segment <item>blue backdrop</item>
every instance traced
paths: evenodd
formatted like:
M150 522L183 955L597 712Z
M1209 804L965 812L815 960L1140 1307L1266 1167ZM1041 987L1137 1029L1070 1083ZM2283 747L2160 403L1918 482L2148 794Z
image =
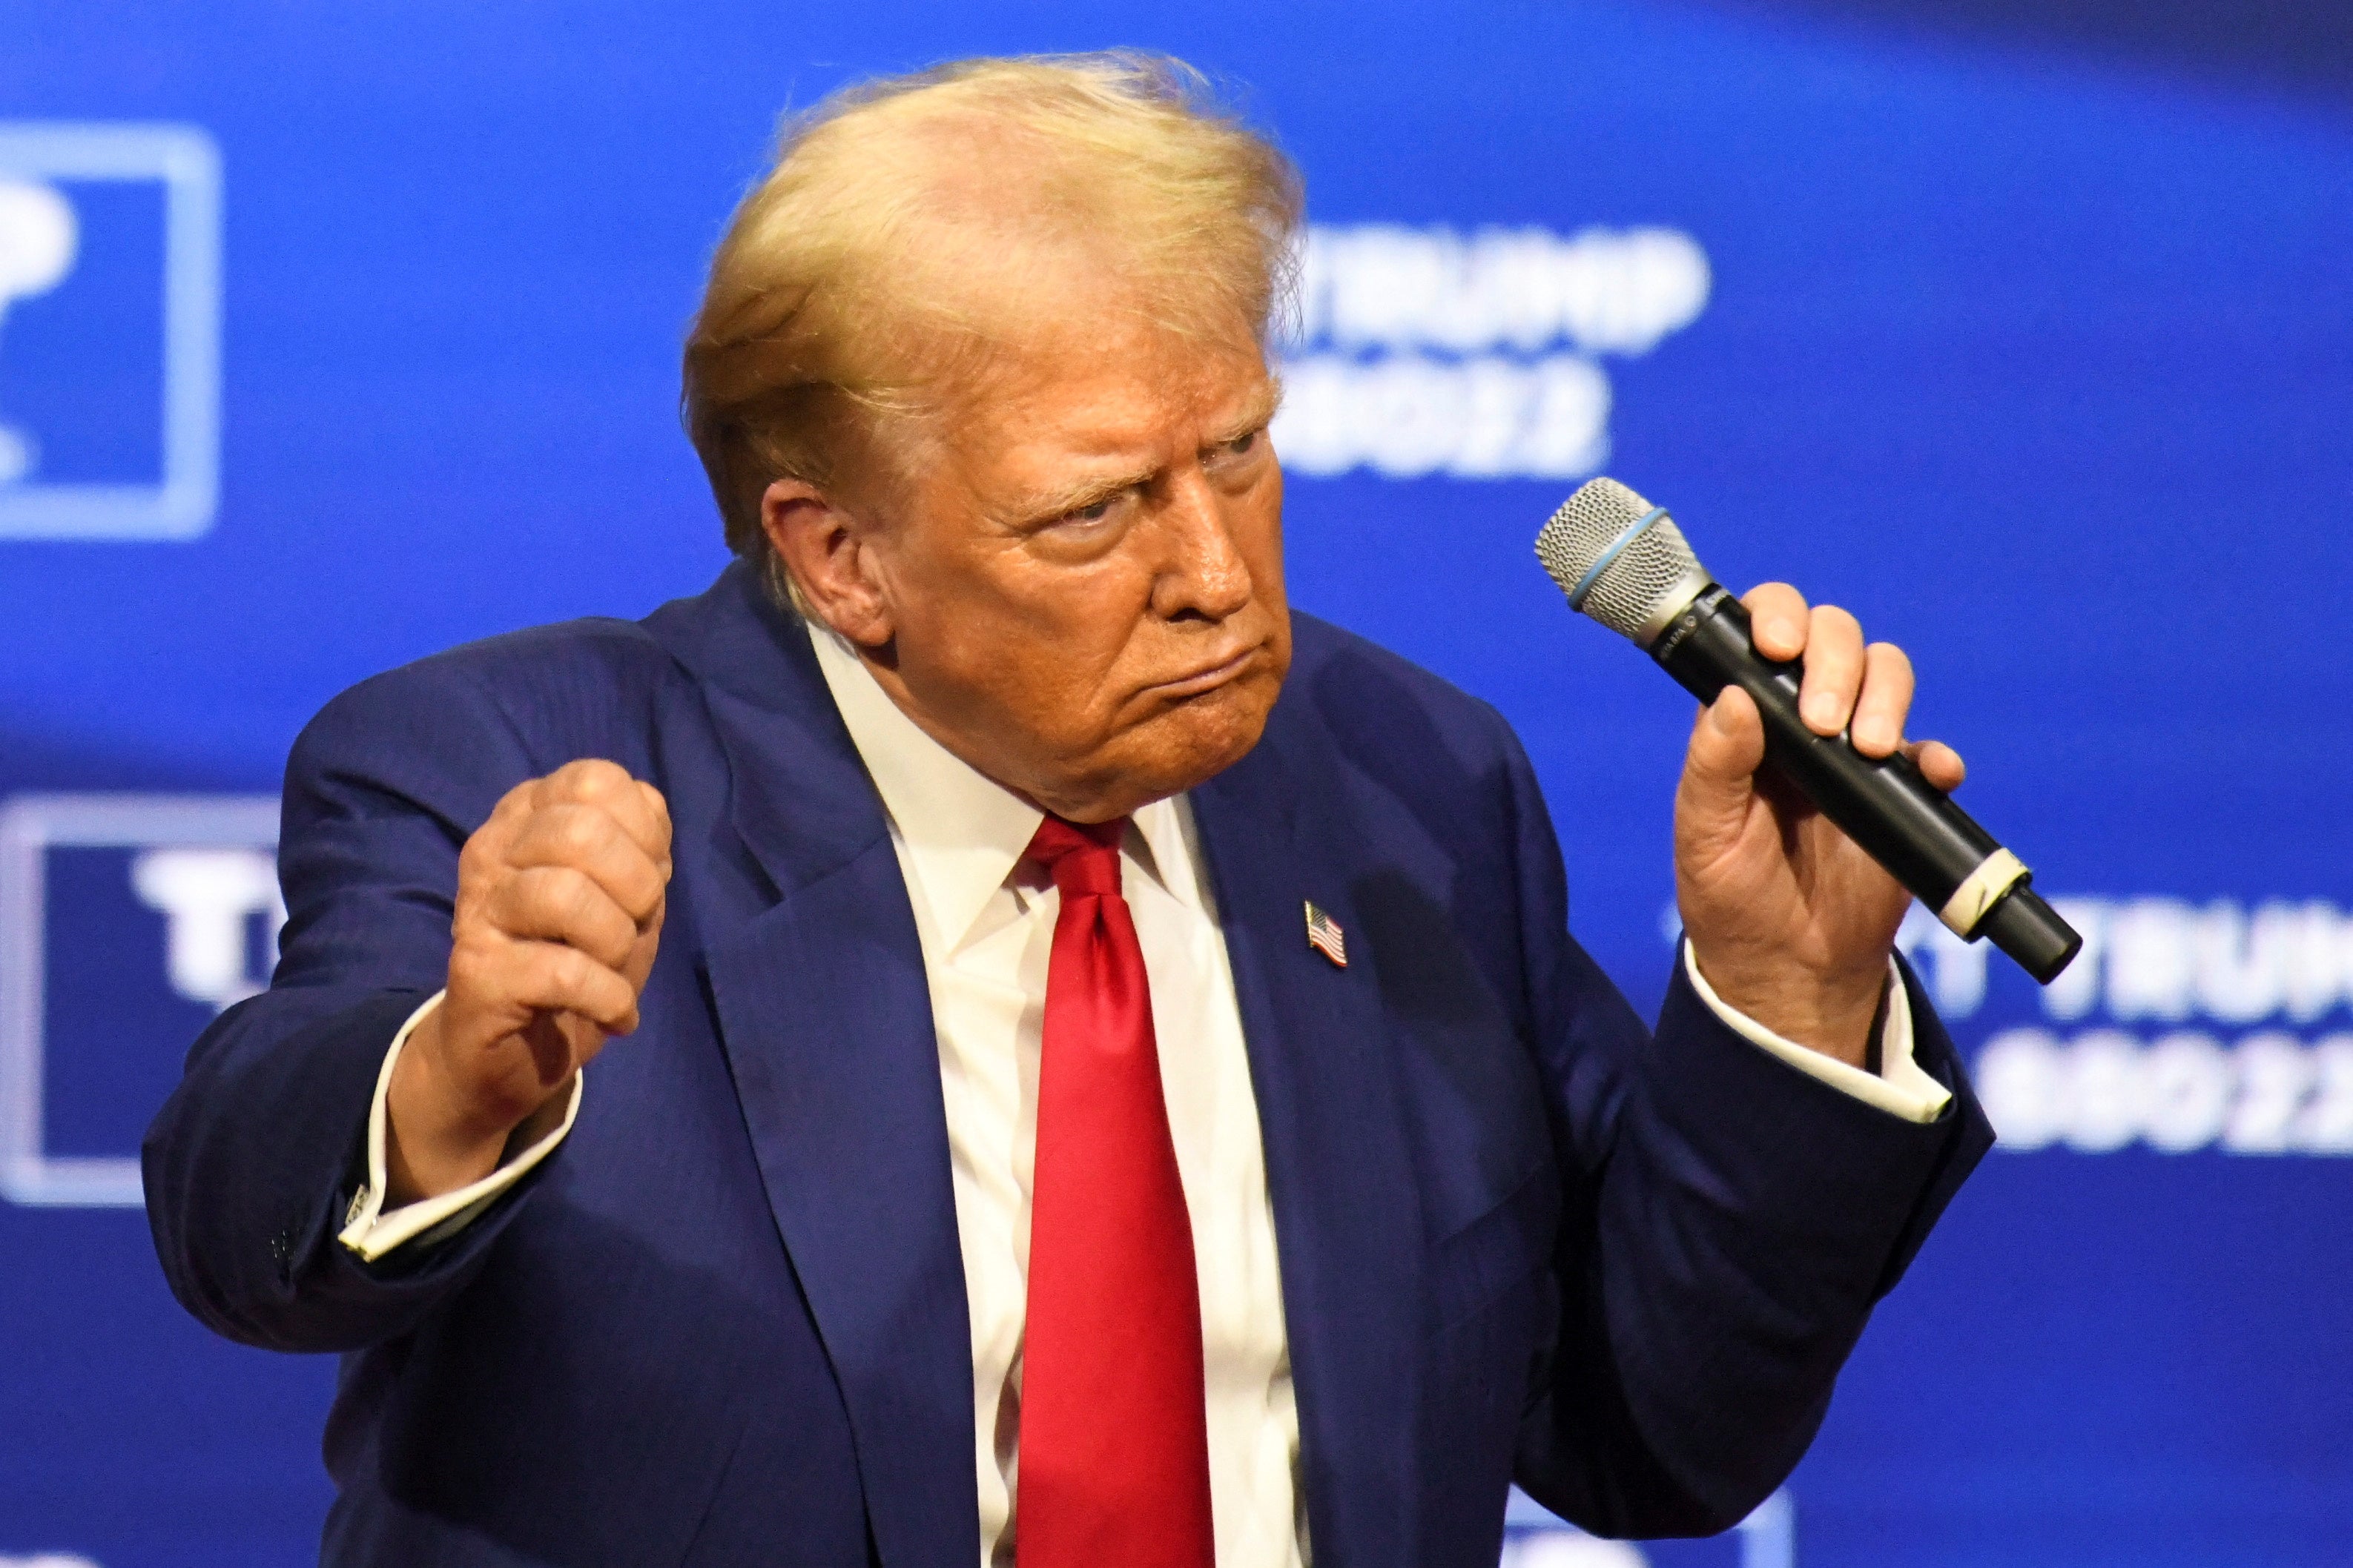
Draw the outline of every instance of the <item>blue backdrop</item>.
M2353 1336L2345 1305L2353 1163L2353 662L2342 639L2353 566L2353 26L2329 0L2253 6L1911 0L1599 0L1171 8L1123 0L1020 6L212 4L3 4L0 30L0 1557L153 1568L309 1562L326 1497L315 1446L333 1369L214 1342L164 1292L127 1163L193 1033L267 973L272 793L290 737L329 695L369 673L471 637L580 613L635 615L704 585L724 559L712 507L676 419L676 350L708 250L783 109L855 77L965 54L1142 44L1226 75L1306 171L1315 232L1283 426L1293 595L1497 702L1535 753L1568 852L1577 932L1641 1005L1664 984L1669 798L1689 708L1630 647L1566 612L1527 552L1532 531L1580 475L1604 468L1668 506L1726 582L1785 575L1911 648L1923 674L1918 725L1968 755L1972 809L2022 852L2092 941L2051 994L1919 921L1906 932L2005 1135L1873 1326L1779 1511L1733 1541L1641 1549L1651 1563L1787 1563L1831 1564L2317 1564L2353 1562ZM1523 1563L1632 1564L1633 1552L1528 1535Z

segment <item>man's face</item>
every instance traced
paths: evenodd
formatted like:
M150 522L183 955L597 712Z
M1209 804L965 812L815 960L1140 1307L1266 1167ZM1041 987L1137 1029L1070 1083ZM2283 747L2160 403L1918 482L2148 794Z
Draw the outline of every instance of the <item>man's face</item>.
M1291 661L1281 547L1282 474L1267 434L1276 390L1250 338L1206 347L1139 325L1028 354L1009 378L947 420L939 450L869 541L868 569L888 616L889 643L868 650L877 678L920 726L984 773L1073 820L1103 820L1198 784L1240 759L1257 742Z

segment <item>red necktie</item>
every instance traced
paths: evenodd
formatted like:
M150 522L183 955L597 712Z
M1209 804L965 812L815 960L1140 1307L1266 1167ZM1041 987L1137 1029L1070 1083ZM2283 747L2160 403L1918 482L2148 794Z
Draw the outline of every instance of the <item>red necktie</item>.
M1082 826L1048 816L1026 857L1050 872L1060 892L1043 1021L1021 1397L1016 1533L1018 1568L1212 1568L1214 1562L1199 1306L1190 1228L1162 1094L1146 973L1121 879L1119 846L1127 820Z

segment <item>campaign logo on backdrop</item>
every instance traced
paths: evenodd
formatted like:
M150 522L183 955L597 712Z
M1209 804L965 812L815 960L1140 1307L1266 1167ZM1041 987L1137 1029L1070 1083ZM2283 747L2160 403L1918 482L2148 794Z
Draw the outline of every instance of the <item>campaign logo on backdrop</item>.
M1281 363L1286 396L1273 433L1287 470L1327 476L1363 467L1384 476L1567 479L1596 473L1608 458L1613 392L1603 359L1640 357L1698 317L1709 299L1712 274L1704 252L1689 236L1670 228L1588 229L1567 236L1535 227L1474 231L1379 226L1311 227L1302 255L1298 323Z
M220 378L220 167L215 145L200 129L173 125L0 122L0 539L184 539L206 532L216 512Z
M2170 1155L2206 1152L2245 1156L2353 1156L2353 910L2322 900L2212 900L2199 905L2175 897L2103 898L2052 896L2051 903L2085 939L2082 952L2049 987L2036 988L1984 942L1968 942L1915 903L1896 938L1941 1018L1971 1062L1970 1076L2005 1151L2060 1148L2092 1155L2136 1147ZM1679 943L1681 918L1672 902L1662 910L1662 934ZM2015 1023L2019 990L2031 991L2035 1023ZM1989 985L1996 966L2006 988Z
M270 796L25 795L0 808L0 1198L32 1205L136 1206L142 1200L137 1147L145 1122L176 1082L185 1047L217 1013L267 985L284 915L274 868L280 805Z
M2052 905L2085 938L2083 952L2034 1001L2039 1021L1987 1029L1978 1020L1988 1001L1989 948L1963 942L1916 905L1898 941L1921 969L1932 1000L1965 1049L1979 1041L1971 1075L2005 1150L2058 1148L2099 1154L2135 1146L2174 1155L2208 1150L2236 1156L2353 1156L2353 911L2322 900L2190 901L2158 896L2132 898L2052 897Z
M2172 1155L2209 1149L2237 1156L2353 1155L2353 912L2323 900L2190 903L2169 897L2052 899L2053 906L2085 937L2083 953L2040 997L2045 1022L1997 1032L1978 1055L1974 1076L2004 1146L2019 1150L2060 1146L2092 1154L2137 1146Z

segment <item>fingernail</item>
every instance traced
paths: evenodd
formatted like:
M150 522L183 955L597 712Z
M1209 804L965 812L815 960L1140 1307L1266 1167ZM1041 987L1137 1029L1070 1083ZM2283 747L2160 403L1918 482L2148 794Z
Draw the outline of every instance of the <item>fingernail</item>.
M1804 700L1804 714L1816 728L1833 726L1838 721L1840 707L1837 698L1830 692L1818 692Z

